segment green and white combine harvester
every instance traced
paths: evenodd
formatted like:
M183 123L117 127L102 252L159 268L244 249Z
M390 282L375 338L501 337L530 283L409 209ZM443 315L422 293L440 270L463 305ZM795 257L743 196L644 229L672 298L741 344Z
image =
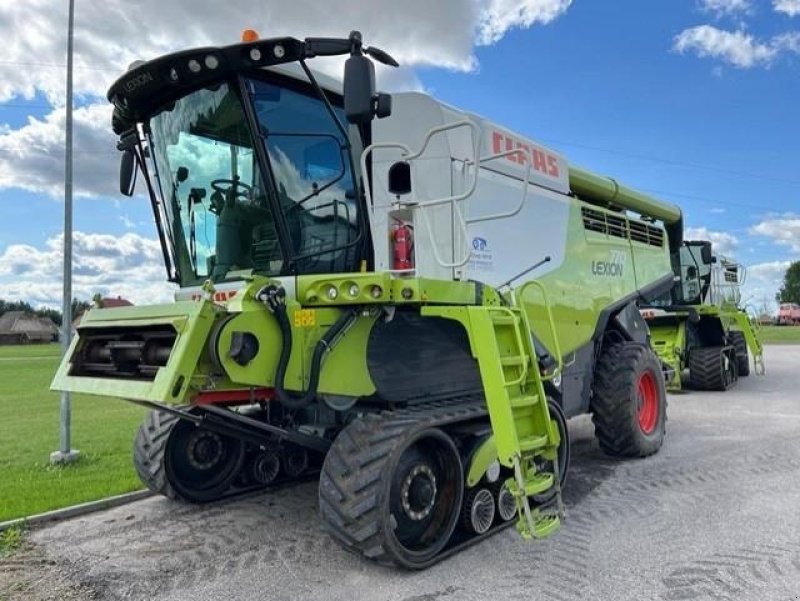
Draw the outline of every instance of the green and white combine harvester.
M764 375L763 347L758 335L757 328L742 305L741 289L746 277L745 267L722 256L714 256L710 241L685 241L673 258L676 283L669 293L642 307L642 313L647 321L651 334L651 344L661 360L669 366L667 388L671 391L681 391L687 370L689 387L698 390L727 390L741 377L750 375L750 354L757 374Z
M373 61L396 64L385 52L364 46L357 31L348 38L264 39L174 53L134 66L109 89L122 158L120 190L130 196L138 169L152 204L168 278L179 286L174 304L92 310L84 317L52 388L125 399L154 409L136 435L134 466L148 488L178 501L207 502L241 491L318 474L321 521L345 548L381 562L419 569L514 522L524 538L544 537L557 529L563 516L561 493L569 463L568 418L592 412L600 447L613 456L644 457L659 450L665 433L666 394L662 365L648 344L648 329L636 303L666 294L673 285L671 256L682 243L682 211L605 178L570 166L564 157L516 133L420 93L376 94ZM305 63L314 56L347 54L343 84L312 72Z

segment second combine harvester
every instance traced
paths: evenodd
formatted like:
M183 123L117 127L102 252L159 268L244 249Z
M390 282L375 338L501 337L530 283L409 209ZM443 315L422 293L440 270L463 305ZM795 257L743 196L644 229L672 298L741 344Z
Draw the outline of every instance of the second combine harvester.
M154 213L169 280L179 285L175 303L89 311L52 385L57 389L119 397L154 408L137 435L133 458L139 475L151 490L182 501L205 502L241 489L299 477L318 468L320 514L333 536L347 548L375 560L418 569L514 520L525 537L545 536L557 529L562 514L561 491L570 458L566 419L591 411L601 447L611 455L640 457L658 451L664 437L666 402L662 366L648 345L647 328L635 303L665 293L674 284L669 255L681 246L682 212L602 177L570 167L564 157L501 126L418 93L376 94L372 58L391 65L395 61L354 34L346 39L258 39L230 46L187 50L136 65L112 86L113 128L120 137L122 192L131 194L135 167L142 171ZM307 58L348 53L343 85L308 70Z

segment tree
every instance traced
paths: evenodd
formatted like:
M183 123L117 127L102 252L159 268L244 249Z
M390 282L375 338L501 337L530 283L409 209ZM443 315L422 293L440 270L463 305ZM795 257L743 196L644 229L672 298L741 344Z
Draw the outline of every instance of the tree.
M60 310L46 307L35 309L28 303L24 301L7 301L0 298L0 316L7 312L14 311L21 311L41 317L50 318L56 325L60 327L62 323L62 314ZM92 303L74 298L72 301L72 310L73 318L79 314L92 307Z
M777 302L796 303L800 303L800 261L794 261L789 266L784 276L783 284L776 298Z

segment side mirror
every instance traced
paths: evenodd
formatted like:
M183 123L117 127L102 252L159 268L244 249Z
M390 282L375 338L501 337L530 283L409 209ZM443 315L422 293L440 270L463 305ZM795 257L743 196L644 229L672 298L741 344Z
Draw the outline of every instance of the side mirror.
M187 167L183 166L179 166L177 170L176 175L176 182L181 183L188 179L189 172Z
M714 258L712 255L711 244L704 244L701 248L701 259L704 264L711 264Z
M373 62L364 55L357 54L351 56L345 61L344 80L344 107L347 120L353 124L367 124L373 119L373 98L375 94L375 70Z
M398 196L410 193L412 191L411 174L410 164L408 162L401 161L393 163L388 171L388 189L390 193Z
M122 151L120 166L120 180L119 182L121 194L129 197L133 195L138 167L133 150L129 148Z

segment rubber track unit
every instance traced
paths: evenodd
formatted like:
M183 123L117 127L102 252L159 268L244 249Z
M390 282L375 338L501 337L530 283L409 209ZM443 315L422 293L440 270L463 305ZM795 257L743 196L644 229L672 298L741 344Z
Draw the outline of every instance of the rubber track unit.
M141 480L149 490L175 500L184 500L176 492L169 483L164 468L164 456L166 444L172 429L178 422L180 418L174 415L153 410L149 411L144 421L139 428L135 437L133 459L135 469Z
M465 398L422 404L405 409L365 415L348 425L337 437L327 455L320 475L319 500L321 517L330 532L347 550L383 564L394 565L398 563L387 547L387 535L382 529L381 511L388 486L383 476L384 469L394 450L404 441L419 431L435 427L444 427L478 419L485 419L488 414L483 396L471 396ZM482 535L464 539L456 530L449 544L441 553L422 565L401 566L416 569L425 568L515 522L511 520L494 527Z
M746 338L743 332L737 331L731 331L729 335L730 340L735 350L737 363L738 377L744 377L749 376L750 372L749 356Z
M665 431L667 401L660 361L648 346L633 342L624 342L605 348L597 361L593 385L592 418L599 446L607 454L619 457L645 457L658 451L662 443ZM636 401L634 395L640 373L649 366L656 380L660 404L658 421L652 435L643 434L638 423Z
M142 483L152 492L183 503L196 504L210 503L236 497L259 490L270 490L289 483L306 481L316 476L318 469L310 468L299 477L289 478L282 474L274 481L267 485L250 483L236 483L217 497L208 501L198 501L184 498L170 484L166 476L164 465L165 447L172 429L181 420L177 416L156 410L148 412L135 437L133 459L135 469Z
M695 390L723 391L730 387L735 382L726 382L726 375L723 369L723 353L724 347L704 347L690 350L688 363L690 386Z

